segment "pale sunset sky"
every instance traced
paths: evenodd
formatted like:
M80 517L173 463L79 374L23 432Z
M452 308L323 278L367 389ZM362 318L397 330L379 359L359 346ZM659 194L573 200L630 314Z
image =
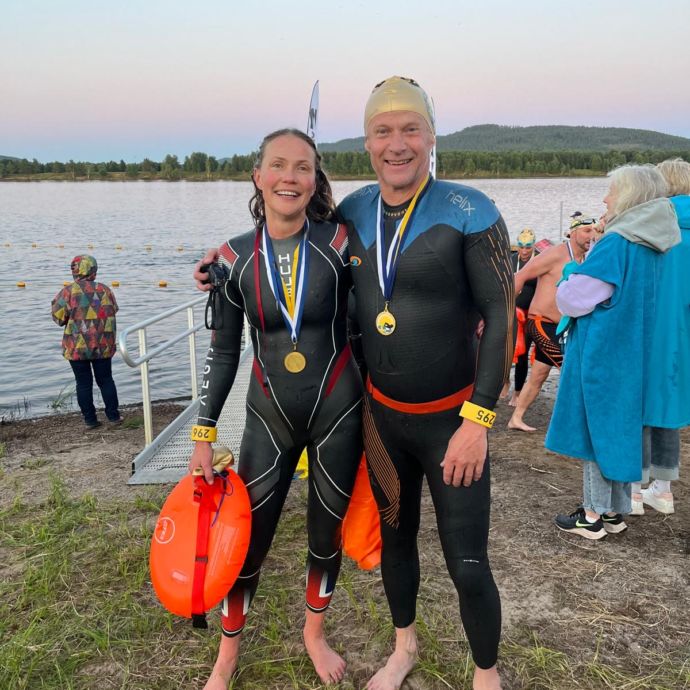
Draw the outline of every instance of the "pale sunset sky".
M168 152L182 157L196 150L220 157L254 150L265 133L285 125L304 128L312 85L320 80L319 141L330 141L361 135L364 102L375 83L393 74L414 77L435 101L438 134L447 134L475 124L530 125L558 124L635 127L690 137L690 41L690 2L686 0L583 0L563 2L541 0L464 2L456 0L411 3L403 0L254 0L117 0L1 0L0 7L0 154L47 161L161 160Z

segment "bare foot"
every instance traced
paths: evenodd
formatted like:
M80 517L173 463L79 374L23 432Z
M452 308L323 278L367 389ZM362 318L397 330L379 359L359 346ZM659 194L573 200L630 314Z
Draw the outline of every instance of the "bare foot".
M510 383L505 383L498 397L502 400L508 397L508 396L510 389Z
M412 654L408 652L400 650L396 650L388 659L386 663L368 682L366 688L368 690L399 690L402 684L414 667L417 659L417 653Z
M476 666L473 681L473 690L502 690L500 679L497 671L497 667L495 665L489 669L481 669Z
M528 432L532 432L537 431L537 429L528 425L520 419L516 419L514 414L508 422L508 428L510 429L523 431Z
M308 633L305 629L304 636L304 641L307 652L321 681L325 684L339 683L344 677L346 666L345 660L330 647L321 631L320 635Z
M514 392L509 401L509 406L513 407L517 407L518 402L520 393L518 392Z
M218 656L211 674L204 687L204 690L227 690L229 684L238 667L240 636L231 637L222 636Z

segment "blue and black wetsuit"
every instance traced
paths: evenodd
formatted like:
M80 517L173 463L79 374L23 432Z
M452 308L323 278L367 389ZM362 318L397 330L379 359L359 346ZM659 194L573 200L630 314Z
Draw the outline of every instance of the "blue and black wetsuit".
M206 362L198 424L215 426L237 371L244 314L248 319L255 358L247 398L247 419L241 446L238 472L248 488L252 507L252 530L249 551L239 579L223 603L222 624L224 635L238 634L244 625L247 611L258 584L260 569L270 545L300 454L306 447L309 467L307 586L307 606L317 612L328 606L341 565L341 522L346 512L362 449L361 426L362 384L347 341L346 326L348 296L351 286L346 228L331 223L311 224L309 237L310 253L308 280L298 349L306 358L306 366L300 373L292 373L285 368L284 358L294 347L268 282L262 252L255 240L256 230L226 242L220 249L220 260L229 270L230 277L222 290L220 329L214 331ZM263 328L259 308L259 298L263 315ZM276 252L276 265L283 258ZM259 276L259 291L254 277Z
M370 185L347 197L339 207L339 215L348 227L355 300L368 379L364 416L364 437L371 482L381 515L383 581L395 627L404 628L415 620L419 577L417 544L422 478L427 478L436 513L439 534L448 569L459 595L461 615L477 666L489 669L496 661L500 629L500 602L487 557L490 506L489 459L480 480L465 488L445 485L440 465L450 439L461 423L458 414L463 398L492 410L511 365L514 292L508 235L503 220L492 202L479 191L460 185L432 180L417 203L406 232L389 309L398 324L390 336L379 334L374 321L385 305L377 274L376 241L378 185ZM388 244L404 207L384 206L385 234ZM485 323L477 358L475 330L480 317Z

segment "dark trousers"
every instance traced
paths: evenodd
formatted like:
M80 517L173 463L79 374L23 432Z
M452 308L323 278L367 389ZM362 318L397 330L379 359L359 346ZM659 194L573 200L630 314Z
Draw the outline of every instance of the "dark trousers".
M94 376L105 405L105 412L108 419L112 421L119 419L119 405L116 387L112 375L112 361L110 357L106 359L84 360L69 360L76 380L77 402L87 424L94 424L97 420L96 410L93 401L93 380Z

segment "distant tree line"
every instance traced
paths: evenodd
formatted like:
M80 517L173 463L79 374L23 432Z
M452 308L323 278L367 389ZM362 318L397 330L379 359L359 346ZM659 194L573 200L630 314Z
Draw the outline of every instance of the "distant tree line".
M511 151L501 152L461 151L440 151L437 157L437 174L443 178L601 175L618 166L628 163L656 163L676 155L690 161L690 151L638 151L626 150L602 152L562 151L550 152ZM168 154L160 163L146 158L139 163L126 163L122 160L97 163L72 161L41 163L36 160L0 158L0 178L23 177L70 179L160 179L170 180L191 179L248 179L256 159L256 154L237 155L219 160L202 152L193 152L180 162L177 156ZM374 177L367 152L361 151L323 152L323 165L330 175L341 178L370 178Z

